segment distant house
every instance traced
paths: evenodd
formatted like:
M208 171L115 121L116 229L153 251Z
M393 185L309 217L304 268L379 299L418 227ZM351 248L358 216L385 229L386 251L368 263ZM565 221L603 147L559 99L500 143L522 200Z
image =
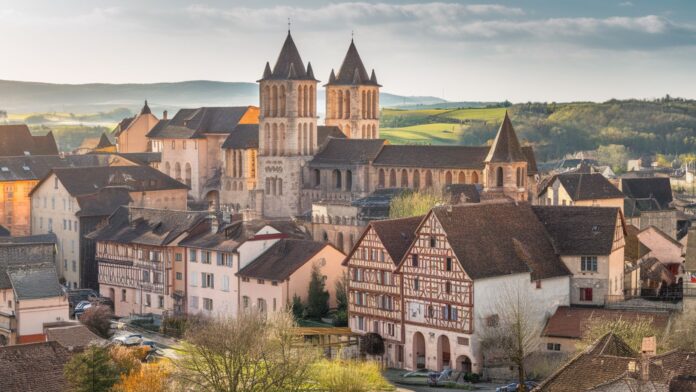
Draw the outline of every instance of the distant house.
M37 234L54 232L58 238L58 265L60 274L70 288L85 287L97 288L97 272L93 263L87 263L93 252L94 244L83 237L94 230L99 222L107 217L120 206L126 204L142 207L165 208L180 210L186 209L188 187L177 181L148 166L109 166L103 167L60 168L51 171L30 191L32 224L32 233Z
M552 177L541 185L538 196L537 204L541 205L560 206L590 206L613 207L623 208L624 200L624 195L609 180L599 173L578 173L572 172L559 174Z
M0 391L48 392L65 391L69 390L63 369L72 356L70 352L56 341L50 341L5 347L0 347Z
M578 345L585 336L587 329L594 323L610 322L620 320L633 323L638 320L644 320L651 323L655 330L662 332L666 330L669 324L670 316L668 312L647 312L609 309L605 308L589 307L560 306L548 320L541 335L542 340L540 349L547 352L554 352L575 353Z
M639 241L650 249L648 256L658 259L673 275L677 276L683 273L684 254L685 250L683 245L654 226L649 226L636 234Z
M330 244L308 240L282 239L276 243L241 269L237 274L241 279L240 287L241 305L242 310L255 309L263 313L282 311L292 304L293 297L297 296L306 303L308 296L308 290L311 279L312 269L318 267L325 284L325 288L329 293L329 303L331 307L336 307L336 282L340 280L343 271L341 264L345 256Z
M59 321L67 321L69 317L69 306L68 301L59 283L55 265L56 236L52 234L23 237L0 237L0 293L3 300L0 304L0 345L27 343L45 341L44 324Z
M17 125L0 125L0 157L39 155L58 155L58 150L56 142L52 132L48 132L45 136L38 136L32 135L27 125L23 124Z
M146 136L151 129L156 125L159 120L152 113L146 100L144 105L137 116L133 117L125 118L118 124L112 132L116 140L116 147L118 152L123 154L134 153L141 153L153 151L150 142ZM163 119L166 120L166 111Z
M80 146L73 150L73 154L79 155L93 153L112 153L116 152L116 146L110 141L105 133L101 133L103 134L98 138L84 138Z
M50 325L45 328L46 341L56 341L72 352L80 352L92 344L100 344L107 341L90 331L88 327L78 322L72 323L56 323L60 325Z
M620 188L626 197L624 204L624 214L628 222L642 230L650 226L654 226L671 237L677 239L677 214L676 209L672 206L673 196L669 178L665 177L648 177L646 178L622 178L620 184Z

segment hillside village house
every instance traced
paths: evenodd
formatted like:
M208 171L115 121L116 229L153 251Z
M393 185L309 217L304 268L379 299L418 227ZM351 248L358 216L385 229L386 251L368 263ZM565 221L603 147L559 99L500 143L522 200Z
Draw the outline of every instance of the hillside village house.
M186 263L182 275L186 298L185 311L191 314L203 314L227 316L236 314L239 310L242 299L240 286L241 280L237 273L282 239L306 239L309 235L298 226L290 221L245 220L233 215L231 222L219 225L213 220L209 230L188 236L181 243L185 250Z
M72 154L79 155L89 154L96 153L116 153L116 147L109 139L106 133L102 133L100 137L90 138L83 138L82 142L77 148L72 151Z
M291 306L294 297L299 297L305 304L308 299L308 290L311 279L313 268L317 267L324 281L325 288L329 293L329 307L336 308L336 282L341 279L343 271L341 264L345 255L329 244L309 240L281 239L241 269L237 274L240 279L240 306L242 310L249 310L254 309L263 313L283 311Z
M57 155L59 154L56 142L52 132L49 132L45 135L32 135L27 125L23 124L15 125L0 125L0 157L30 156L31 155Z
M185 294L185 249L180 246L180 241L190 234L209 230L208 213L204 212L172 210L137 207L119 207L108 219L105 225L86 236L96 243L96 260L98 264L98 278L100 294L113 300L115 316L149 313L162 314L168 310L182 310Z
M626 195L624 211L627 222L642 230L650 226L654 226L671 237L677 239L677 210L672 206L673 198L669 177L649 177L647 178L622 178L620 184L621 191Z
M138 115L134 117L124 118L115 128L112 133L115 138L118 153L140 153L154 151L149 140L146 136L148 133L159 121L157 117L153 115L146 100ZM166 120L166 110L164 119Z
M650 226L635 234L640 243L649 249L646 257L653 257L659 260L673 275L678 276L684 273L683 266L685 250L683 245L656 227Z
M586 206L615 207L623 209L625 195L617 188L605 177L599 173L582 173L568 172L553 176L541 185L537 200L537 204L541 205L558 206Z
M29 235L31 231L30 226L30 200L29 193L38 182L49 173L52 168L92 166L127 165L133 164L130 160L115 155L105 154L94 154L92 155L70 155L62 157L58 155L34 155L10 157L0 157L0 224L8 229L12 235L19 236Z
M623 299L624 279L624 265L625 225L619 208L597 207L569 207L535 206L533 209L539 220L545 227L556 253L572 274L570 285L570 303L574 305L590 305L603 306L608 299L615 302Z
M218 206L222 171L225 166L225 155L222 148L225 141L239 124L258 124L259 109L250 105L243 107L206 107L195 109L180 109L173 118L159 121L146 135L157 148L152 150L162 152L161 172L189 186L191 196L196 200L205 200Z
M44 325L58 321L66 321L70 318L68 301L59 283L55 265L56 245L56 236L51 234L16 237L0 237L0 308L0 346L45 341Z
M177 181L148 166L112 166L107 167L55 168L41 180L30 193L31 200L32 234L55 233L58 238L58 250L57 261L59 274L70 288L84 287L87 283L91 288L96 288L96 269L85 268L86 259L92 254L93 245L83 237L92 231L100 221L97 217L106 218L119 206L125 203L140 207L153 207L173 209L186 209L188 187ZM127 195L118 191L110 191L102 192L103 188L122 188L127 190ZM93 209L98 211L98 214L93 213Z

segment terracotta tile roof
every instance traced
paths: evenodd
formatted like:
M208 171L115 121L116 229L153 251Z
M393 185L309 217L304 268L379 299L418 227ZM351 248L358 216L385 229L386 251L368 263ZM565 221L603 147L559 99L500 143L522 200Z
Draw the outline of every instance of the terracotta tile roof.
M489 149L488 147L455 146L415 145L392 145L386 144L382 149L374 160L373 165L378 166L406 167L429 168L463 168L482 169L484 166L484 160Z
M557 256L544 227L539 221L528 203L516 203L505 201L498 201L433 208L431 213L435 215L442 226L453 251L467 274L475 279L519 273L530 272L533 280L570 275L570 272Z
M70 359L71 353L57 342L43 342L37 343L0 347L0 391L42 392L68 391L68 386L63 373L63 368Z
M299 80L315 80L310 65L306 70L298 50L289 31L274 67L271 71L267 63L262 80L286 80L290 79Z
M424 216L415 216L406 218L377 221L371 222L366 231L372 227L382 243L394 263L398 265L414 240L416 230Z
M313 257L322 250L332 246L327 243L308 240L285 239L281 239L239 271L236 275L251 278L281 281L287 279L298 269L304 265Z
M90 331L84 324L74 324L74 325L46 328L47 341L55 341L59 343L63 346L71 350L81 350L93 343L100 343L106 340Z
M623 310L617 310L602 308L559 306L554 314L549 318L543 331L541 336L577 339L581 339L585 330L590 322L594 320L603 320L610 321L622 319L630 322L640 319L649 320L655 328L662 331L666 329L668 325L670 316L668 312L646 312Z
M133 243L158 246L165 245L194 228L210 215L205 211L184 211L131 207L119 207L108 219L107 223L103 226L89 234L85 237L98 241L105 241L123 243Z
M670 205L673 200L673 196L669 177L650 177L646 178L621 178L621 188L626 197L639 201L643 200L651 202L642 203L637 202L636 207L641 211L659 209L661 210L670 208Z
M573 201L611 199L623 199L625 195L600 173L569 173L557 174L540 189L539 194L544 193L548 187L552 186L556 179L561 183Z
M330 77L328 85L377 85L375 75L374 82L368 74L358 52L353 40L351 42L342 64L337 75Z
M324 146L314 157L309 164L310 166L333 165L337 164L342 165L354 165L374 161L387 142L383 139L357 139L335 138L330 137Z
M149 132L147 138L174 138L183 139L204 137L205 134L228 134L232 133L248 110L250 106L244 106L240 107L203 107L195 109L180 109L172 119L168 120L160 120Z
M259 124L238 124L225 140L221 148L230 149L258 149L259 145Z
M13 156L23 156L27 153L33 155L58 155L58 149L52 131L43 136L33 136L30 131L27 125L22 124L16 125L0 125L0 157Z
M186 185L149 166L103 166L99 167L57 168L52 171L70 194L74 196L93 194L100 189L107 187L123 187L133 192L138 191L146 191L188 189ZM47 175L35 186L30 194L40 186L51 175Z
M619 208L601 207L555 206L534 206L533 210L541 223L545 226L556 253L562 255L610 255L613 245L617 221L619 217Z
M522 151L515 132L506 110L503 121L485 159L485 162L523 162L527 161L527 157Z

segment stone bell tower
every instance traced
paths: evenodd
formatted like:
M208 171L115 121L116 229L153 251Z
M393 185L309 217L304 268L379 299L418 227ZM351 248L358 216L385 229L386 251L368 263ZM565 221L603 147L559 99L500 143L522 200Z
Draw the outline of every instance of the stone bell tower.
M301 213L300 208L302 176L302 169L317 149L316 91L318 80L316 80L310 63L305 67L289 31L274 67L267 62L262 78L258 81L260 89L259 146L259 158L258 186L264 192L255 196L257 207L267 217L288 217ZM259 199L263 201L259 207Z
M352 40L337 76L332 69L326 88L326 117L325 122L327 126L338 126L348 138L373 139L379 138L379 90L381 86L377 81L374 69L369 77L367 73L353 40Z
M522 201L527 200L527 159L522 151L516 134L506 111L503 121L484 161L485 165L484 173L484 192L503 195Z

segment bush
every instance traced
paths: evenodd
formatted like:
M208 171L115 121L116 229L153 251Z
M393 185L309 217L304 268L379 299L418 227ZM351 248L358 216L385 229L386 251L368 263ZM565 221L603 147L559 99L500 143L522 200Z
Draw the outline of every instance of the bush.
M81 316L79 319L81 323L85 325L89 330L103 338L107 339L112 336L111 327L111 320L113 316L111 309L108 306L101 305L88 308Z
M350 392L391 391L396 390L382 375L379 363L372 361L340 360L328 360L324 359L315 363L312 367L312 372L311 379L316 383L319 390Z
M481 380L481 376L479 374L475 373L471 373L470 375L469 373L469 381L473 383L477 383Z
M360 342L360 351L365 354L372 355L380 356L384 354L385 350L384 340L379 334L375 333L367 333L361 337Z

